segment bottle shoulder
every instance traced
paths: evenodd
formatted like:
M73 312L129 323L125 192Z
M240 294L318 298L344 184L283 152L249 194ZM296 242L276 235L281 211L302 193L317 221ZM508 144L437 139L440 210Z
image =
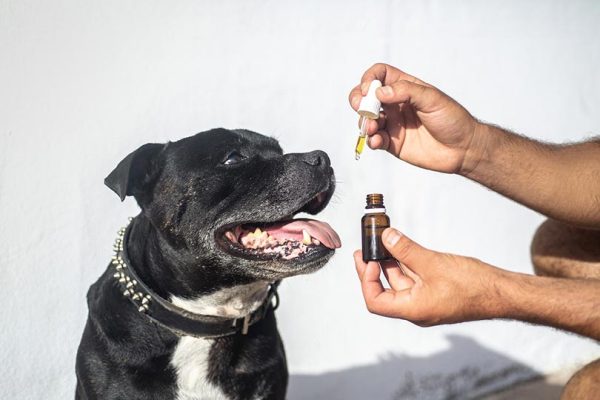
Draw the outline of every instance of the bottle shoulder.
M365 213L362 218L361 221L375 220L380 221L387 221L389 224L389 218L387 214L383 213Z

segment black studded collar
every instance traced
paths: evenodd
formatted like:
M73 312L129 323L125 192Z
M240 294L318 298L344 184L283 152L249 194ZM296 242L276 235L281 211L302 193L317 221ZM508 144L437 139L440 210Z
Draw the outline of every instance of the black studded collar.
M112 258L111 265L115 271L113 275L122 291L122 295L128 298L135 308L154 322L180 336L191 336L201 338L221 337L240 333L245 335L250 327L264 317L270 308L276 309L279 303L277 288L280 281L272 283L266 298L260 307L249 315L237 319L216 316L196 314L179 307L155 293L139 278L129 260L126 243L131 228L131 224L119 230L113 249L115 253ZM274 297L276 301L276 305L271 304Z

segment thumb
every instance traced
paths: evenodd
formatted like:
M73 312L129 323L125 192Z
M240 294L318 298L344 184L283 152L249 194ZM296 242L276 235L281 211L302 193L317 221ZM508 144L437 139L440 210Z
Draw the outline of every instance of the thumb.
M384 246L385 246L395 259L408 266L414 271L418 273L421 268L420 267L426 266L435 252L423 247L406 236L394 228L388 228L383 231L382 237Z
M385 104L404 103L409 103L414 106L418 110L424 112L432 112L439 108L443 99L443 94L436 88L404 80L400 80L388 85L377 89L376 94L380 101Z

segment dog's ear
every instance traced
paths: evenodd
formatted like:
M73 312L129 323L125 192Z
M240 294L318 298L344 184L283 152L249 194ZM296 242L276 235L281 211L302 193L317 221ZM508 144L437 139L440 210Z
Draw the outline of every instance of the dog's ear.
M111 173L105 178L104 183L119 196L122 202L127 195L134 195L141 192L153 179L157 175L158 169L155 164L157 156L166 145L153 143L148 143L143 145L123 159Z

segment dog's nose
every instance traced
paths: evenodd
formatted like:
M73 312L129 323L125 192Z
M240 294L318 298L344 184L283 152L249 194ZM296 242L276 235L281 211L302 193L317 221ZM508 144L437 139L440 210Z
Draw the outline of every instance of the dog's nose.
M318 150L307 153L305 153L303 159L304 162L312 166L330 166L330 160L328 156L325 152Z

